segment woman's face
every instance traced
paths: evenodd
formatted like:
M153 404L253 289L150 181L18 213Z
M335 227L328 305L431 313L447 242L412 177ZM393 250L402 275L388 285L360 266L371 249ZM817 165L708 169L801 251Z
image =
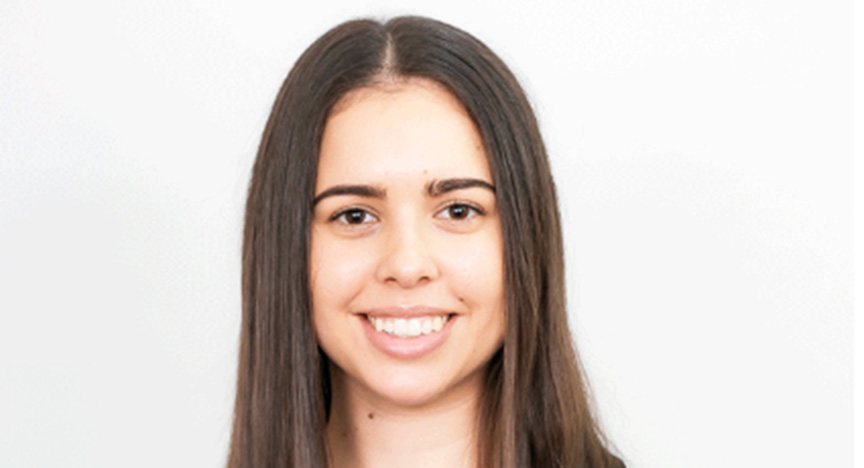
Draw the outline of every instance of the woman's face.
M399 405L416 406L477 391L482 383L482 368L502 344L505 325L501 226L491 174L480 135L459 102L445 89L429 80L413 79L398 85L360 89L347 94L328 119L322 140L315 193L316 197L311 242L311 286L314 324L321 348L338 368L334 371L346 388Z

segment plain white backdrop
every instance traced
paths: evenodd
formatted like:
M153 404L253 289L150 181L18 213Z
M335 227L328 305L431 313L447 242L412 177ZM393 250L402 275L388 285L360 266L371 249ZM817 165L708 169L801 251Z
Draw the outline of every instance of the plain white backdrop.
M853 40L852 1L724 0L505 2L498 1L238 2L191 0L143 2L3 0L0 4L0 467L222 467L230 433L240 312L240 236L245 192L258 141L278 87L300 53L330 27L354 17L423 14L452 23L482 39L512 67L536 105L558 185L565 227L571 321L605 429L629 467L852 467Z

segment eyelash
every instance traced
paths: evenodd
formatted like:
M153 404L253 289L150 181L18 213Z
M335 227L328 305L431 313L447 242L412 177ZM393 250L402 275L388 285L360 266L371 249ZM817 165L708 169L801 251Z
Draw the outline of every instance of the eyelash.
M475 204L462 201L457 201L447 205L440 210L439 213L450 210L454 207L464 207L469 210L469 214L466 218L450 218L449 221L456 221L454 222L464 221L470 219L472 216L470 212L473 211L473 216L478 216L486 215L485 214L484 210ZM358 211L370 216L374 216L366 209L358 207L350 207L336 213L330 217L328 221L332 222L336 221L352 212L356 212ZM341 224L352 227L359 226L366 223L350 223L343 220Z
M340 211L331 216L328 221L333 222L338 220L344 217L348 214L354 212L361 212L367 215L372 215L369 211L362 208L356 207L351 207ZM339 223L350 227L358 226L365 223L350 223L344 220Z
M460 221L469 219L474 216L481 216L486 213L478 206L474 204L462 201L457 201L447 205L438 212L440 213L446 211L448 211L454 207L464 207L469 210L469 214L464 218L459 219L457 218L449 218L455 221Z

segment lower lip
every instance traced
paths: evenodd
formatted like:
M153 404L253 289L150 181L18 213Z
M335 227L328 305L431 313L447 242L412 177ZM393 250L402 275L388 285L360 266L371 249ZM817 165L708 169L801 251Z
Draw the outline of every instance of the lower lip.
M358 315L367 337L378 350L389 356L399 359L416 359L424 356L432 352L440 346L447 338L453 323L456 319L456 315L451 315L440 331L414 337L402 338L388 334L382 331L376 331L375 327L368 320L365 315Z

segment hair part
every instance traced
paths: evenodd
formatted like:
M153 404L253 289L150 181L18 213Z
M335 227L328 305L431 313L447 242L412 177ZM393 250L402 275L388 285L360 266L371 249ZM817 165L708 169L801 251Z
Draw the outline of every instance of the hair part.
M327 468L325 430L330 404L329 361L318 346L312 324L309 266L310 225L320 143L327 118L351 91L423 78L444 86L464 107L482 136L497 192L503 234L507 328L503 345L487 366L478 424L478 466L509 468L525 467L598 468L624 466L610 452L593 416L583 375L567 323L562 236L555 187L537 122L523 90L505 64L478 39L447 24L421 17L397 17L383 24L372 20L351 20L330 30L303 53L281 87L265 129L252 173L246 208L243 248L243 311L234 420L228 468Z

